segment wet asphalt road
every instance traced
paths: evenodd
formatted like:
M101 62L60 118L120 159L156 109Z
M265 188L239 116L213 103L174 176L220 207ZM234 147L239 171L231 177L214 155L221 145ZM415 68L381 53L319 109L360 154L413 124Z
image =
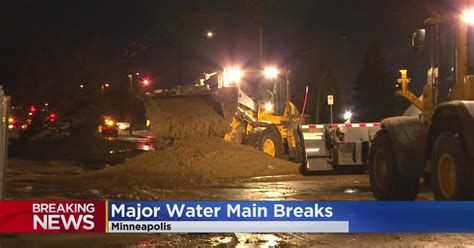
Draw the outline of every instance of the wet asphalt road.
M233 233L229 234L171 234L153 235L141 234L137 235L99 234L88 235L74 234L48 235L6 235L0 236L0 247L39 246L75 247L110 246L155 247L157 246L202 247L216 246L221 247L235 247L310 246L375 247L426 246L430 247L465 246L474 246L474 235L468 234L320 234L258 234ZM157 196L156 199L192 200L310 200L314 201L325 200L373 200L367 174L338 175L326 175L310 176L292 175L252 178L244 179L207 187L176 191L172 190L146 189L148 194ZM60 185L48 184L37 178L66 175L75 175L83 173L88 170L79 164L63 162L53 162L43 163L24 161L11 161L7 179L7 195L9 199L98 199L105 198L102 194L79 183L72 185ZM423 188L419 196L419 200L432 200L432 195L427 188Z

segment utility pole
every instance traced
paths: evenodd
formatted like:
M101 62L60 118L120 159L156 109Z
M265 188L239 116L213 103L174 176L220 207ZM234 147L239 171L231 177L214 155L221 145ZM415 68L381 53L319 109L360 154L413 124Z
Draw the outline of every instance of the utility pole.
M105 109L104 104L104 85L105 84L101 83L100 90L100 109L101 115L104 115L105 110L103 109Z
M263 44L263 29L262 25L263 21L263 16L258 16L257 19L258 30L259 44L258 43L259 51L259 62L261 67L265 66L264 65L264 61Z
M3 200L5 197L5 177L7 164L8 150L8 122L10 106L10 98L4 95L4 92L2 86L0 86L0 114L2 121L0 124L0 200Z
M182 81L182 59L183 41L184 23L183 16L181 15L179 16L178 39L178 63L177 67L178 77L178 85L181 85Z
M134 94L133 85L133 65L132 67L133 55L132 48L130 45L128 52L129 72L129 76L128 74L130 84L130 88L129 107L129 135L131 136L133 133L133 98Z
M258 43L256 48L258 49L259 59L258 63L259 62L261 67L264 67L264 59L263 38L263 20L265 15L266 1L267 0L246 0L246 8L247 6L251 12L252 10L256 23L257 27Z

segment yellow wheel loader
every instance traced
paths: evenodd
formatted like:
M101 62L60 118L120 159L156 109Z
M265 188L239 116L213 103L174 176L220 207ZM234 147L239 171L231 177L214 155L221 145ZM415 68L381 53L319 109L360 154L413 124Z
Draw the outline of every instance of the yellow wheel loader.
M472 199L474 191L474 39L474 10L466 10L465 12L427 19L421 27L415 31L412 41L415 50L426 53L430 59L427 72L427 81L423 91L423 96L419 98L409 91L407 86L410 82L406 70L400 70L400 89L397 94L406 98L419 110L419 114L414 116L401 116L384 119L370 146L368 167L373 195L377 200L414 200L418 192L420 178L425 176L425 182L430 182L436 200L457 200Z
M297 129L300 119L299 111L290 100L290 93L288 73L282 76L276 68L270 68L263 70L247 70L243 71L236 68L227 68L222 71L209 74L204 74L204 78L194 85L180 86L171 90L159 90L147 95L145 102L147 114L151 121L151 132L159 138L181 138L192 137L196 132L200 134L219 136L226 140L253 146L273 157L297 159L301 153L298 148Z

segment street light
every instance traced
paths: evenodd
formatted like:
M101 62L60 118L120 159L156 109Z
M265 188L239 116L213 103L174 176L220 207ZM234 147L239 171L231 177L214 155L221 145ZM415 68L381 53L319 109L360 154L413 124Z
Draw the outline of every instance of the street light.
M268 67L264 69L263 74L265 78L270 79L275 79L277 78L279 74L279 70L275 67Z
M343 119L348 123L352 122L351 121L352 116L352 112L350 111L345 111L345 113L343 115Z
M102 84L101 85L101 91L103 92L105 89L106 88L110 87L110 84L108 83L104 83Z

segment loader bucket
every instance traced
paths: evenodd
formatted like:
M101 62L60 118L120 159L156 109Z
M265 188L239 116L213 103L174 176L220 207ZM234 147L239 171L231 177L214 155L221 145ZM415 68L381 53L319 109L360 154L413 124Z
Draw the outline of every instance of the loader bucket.
M194 94L161 95L157 94L147 97L145 104L147 115L151 122L151 134L158 138L167 138L178 139L192 136L196 137L203 136L209 136L224 137L225 134L230 131L230 124L237 109L237 104L238 92L237 88L225 88L214 92L206 92Z

